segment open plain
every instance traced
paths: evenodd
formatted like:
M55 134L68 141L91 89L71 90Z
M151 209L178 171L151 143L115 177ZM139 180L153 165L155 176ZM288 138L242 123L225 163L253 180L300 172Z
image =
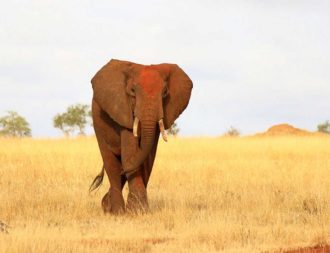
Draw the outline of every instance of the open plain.
M330 244L330 138L325 136L291 136L284 137L205 138L171 138L167 144L160 141L158 152L148 188L150 213L142 215L127 214L118 216L104 215L100 205L101 199L109 187L107 177L98 191L88 194L88 187L101 168L102 164L95 137L68 139L1 139L0 154L0 252L178 252L276 252L310 246ZM126 186L124 190L126 196L127 192Z

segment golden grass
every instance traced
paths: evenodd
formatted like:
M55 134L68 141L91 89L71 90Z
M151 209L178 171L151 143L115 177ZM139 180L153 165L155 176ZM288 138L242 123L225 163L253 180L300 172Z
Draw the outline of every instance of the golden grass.
M127 215L118 216L104 215L100 206L100 201L109 186L107 178L98 192L88 195L88 188L92 180L100 170L102 164L95 138L90 137L67 140L0 139L0 221L9 225L8 234L0 232L0 252L177 252L261 252L330 242L330 138L320 137L242 138L173 138L165 145L161 140L148 191L151 212L144 215Z

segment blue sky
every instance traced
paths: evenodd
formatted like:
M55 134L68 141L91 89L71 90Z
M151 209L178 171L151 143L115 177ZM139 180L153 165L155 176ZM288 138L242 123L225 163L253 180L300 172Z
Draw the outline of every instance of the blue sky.
M317 124L330 118L330 1L282 1L248 1L194 1L165 0L145 1L89 1L12 0L3 2L0 12L0 117L8 110L15 110L30 122L33 135L38 137L62 135L52 127L52 119L56 113L64 111L69 105L77 103L90 103L92 95L90 80L97 70L112 58L127 60L143 64L178 63L188 74L195 83L190 104L178 121L182 135L220 135L232 125L245 134L263 131L274 124L285 122L314 131Z

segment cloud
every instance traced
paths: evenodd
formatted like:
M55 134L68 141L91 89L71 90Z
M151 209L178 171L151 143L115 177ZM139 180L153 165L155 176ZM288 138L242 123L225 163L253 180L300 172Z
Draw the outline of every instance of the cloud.
M192 135L206 134L213 135L221 134L229 125L234 125L246 133L257 131L279 121L287 121L311 129L328 116L325 112L329 111L330 77L330 36L328 32L330 3L326 1L202 1L152 1L96 1L7 1L0 12L2 19L0 38L1 45L0 52L0 113L6 110L16 110L24 112L32 124L35 135L56 135L50 122L55 113L76 102L89 103L92 95L90 80L97 70L113 57L146 64L168 62L178 63L191 77L194 82L194 89L190 105L180 119L179 124L183 134Z

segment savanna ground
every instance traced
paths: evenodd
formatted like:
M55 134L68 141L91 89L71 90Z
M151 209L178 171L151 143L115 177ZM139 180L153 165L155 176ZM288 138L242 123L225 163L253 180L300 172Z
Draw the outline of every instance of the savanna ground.
M89 194L88 187L101 168L102 164L95 138L88 138L49 140L25 139L21 140L9 139L0 139L0 220L10 226L7 233L0 231L0 252L184 252L276 252L280 249L287 249L305 246L330 243L330 138L325 137L231 138L172 138L165 144L161 140L148 191L151 212L144 215L127 215L118 216L104 215L101 209L100 202L109 185L107 178L97 192Z

